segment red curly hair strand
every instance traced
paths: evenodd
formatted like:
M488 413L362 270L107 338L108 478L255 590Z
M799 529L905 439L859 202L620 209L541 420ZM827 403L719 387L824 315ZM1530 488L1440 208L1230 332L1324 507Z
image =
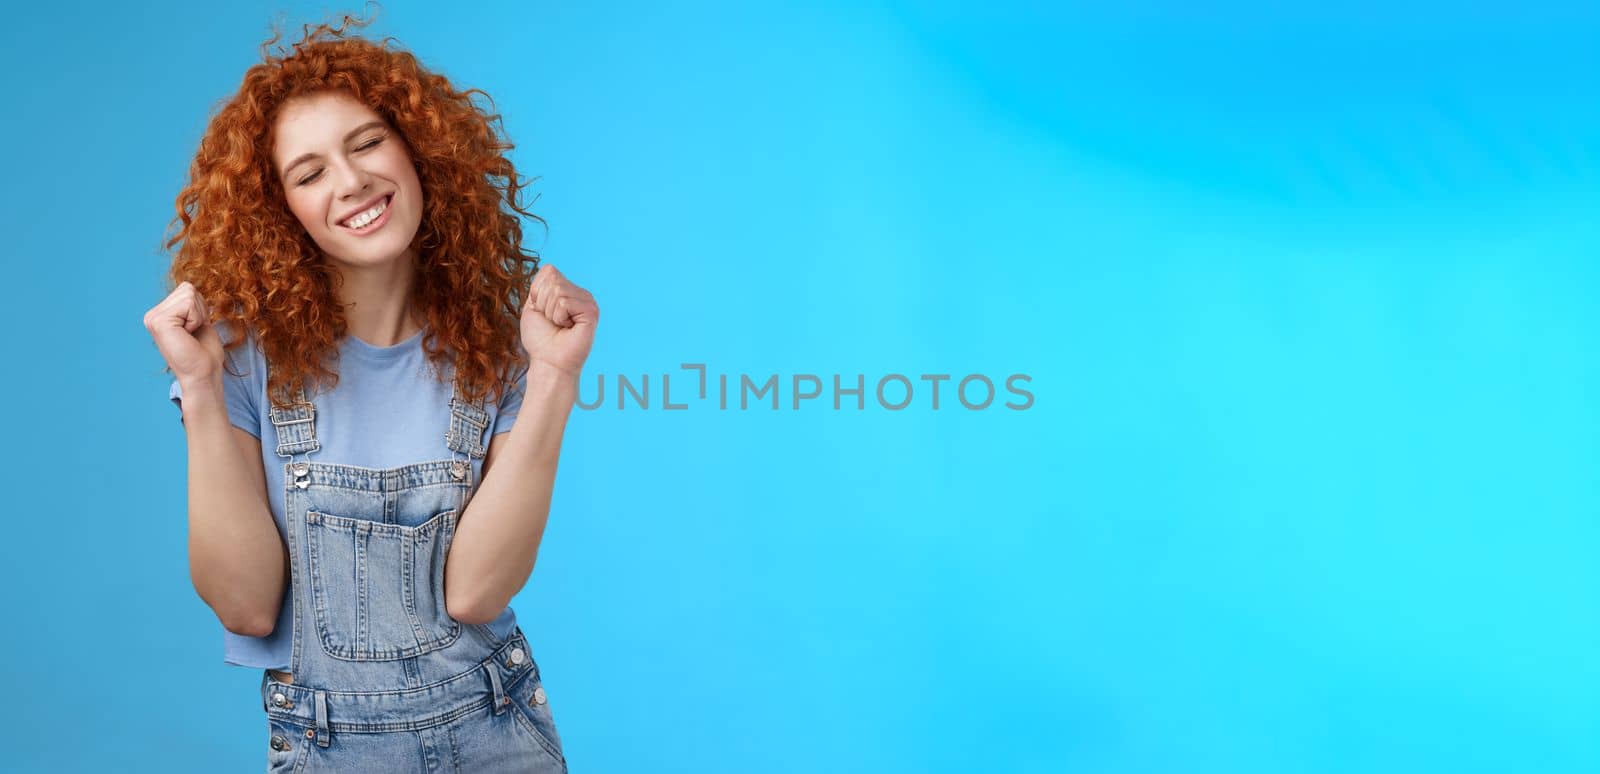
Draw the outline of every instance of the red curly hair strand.
M370 24L345 14L340 25L307 25L301 42L271 51L282 35L276 32L262 45L263 61L246 71L241 88L220 107L203 135L169 228L178 228L164 246L178 248L169 273L173 285L189 280L207 301L214 321L234 331L251 331L272 367L268 393L274 405L285 406L300 386L338 383L333 364L347 324L336 296L337 273L291 212L271 160L274 121L282 107L293 98L336 90L357 99L388 122L405 141L422 187L425 209L413 246L419 255L412 307L429 325L422 346L435 367L453 363L456 383L468 400L498 400L527 359L520 345L519 313L540 257L522 248L520 215L545 223L518 203L524 183L504 153L515 146L494 126L501 119L471 102L478 89L458 90L444 76L428 71L410 52L347 34L346 27ZM244 343L241 335L225 343L230 350Z

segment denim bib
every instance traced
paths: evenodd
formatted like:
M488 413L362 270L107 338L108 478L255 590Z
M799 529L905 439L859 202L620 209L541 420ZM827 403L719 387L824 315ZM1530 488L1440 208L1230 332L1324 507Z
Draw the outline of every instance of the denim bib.
M270 728L268 771L565 772L567 767L536 663L520 626L506 639L484 625L460 623L447 615L443 573L456 525L477 487L471 459L484 457L489 418L482 402L466 402L457 387L450 401L450 421L438 459L385 469L358 467L318 458L316 407L301 388L290 406L268 411L279 440L275 453L284 459L284 497L292 589L292 685L263 674L261 693Z

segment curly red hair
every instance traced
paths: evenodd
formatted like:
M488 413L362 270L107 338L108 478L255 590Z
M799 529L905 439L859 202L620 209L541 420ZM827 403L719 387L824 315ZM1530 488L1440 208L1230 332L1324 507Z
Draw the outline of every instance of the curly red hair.
M469 400L498 399L527 359L520 345L519 313L540 258L522 248L520 215L545 223L518 203L524 184L503 152L515 147L493 125L501 119L471 102L478 89L458 90L444 76L428 71L410 52L347 34L345 26L369 24L346 15L340 25L306 25L302 41L271 53L279 32L262 45L263 62L248 69L238 92L226 101L210 121L177 202L176 231L164 247L180 246L169 271L173 285L189 280L207 301L214 323L253 333L272 368L268 393L274 405L287 405L298 387L338 383L333 364L347 324L336 296L337 273L290 210L271 158L275 117L288 100L318 92L343 91L385 119L406 141L423 190L424 213L413 245L419 256L412 303L429 328L422 344L431 363L454 365L456 384ZM244 343L240 335L225 343L230 350Z

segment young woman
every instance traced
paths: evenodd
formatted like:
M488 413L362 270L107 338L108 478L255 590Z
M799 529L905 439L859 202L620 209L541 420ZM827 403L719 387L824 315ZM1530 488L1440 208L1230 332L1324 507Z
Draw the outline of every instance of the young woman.
M261 669L271 771L566 771L561 744L528 639L507 604L531 574L545 527L562 437L600 312L592 296L521 247L519 180L490 116L410 54L323 24L254 67L209 125L177 203L173 292L146 314L144 323L175 377L170 394L181 409L189 456L189 556L193 585L224 626L226 662Z

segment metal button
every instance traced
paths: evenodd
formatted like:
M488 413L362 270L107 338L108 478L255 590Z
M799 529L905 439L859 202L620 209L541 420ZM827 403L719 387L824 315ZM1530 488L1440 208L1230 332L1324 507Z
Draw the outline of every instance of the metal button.
M309 483L308 479L300 478L294 482L296 487L301 489L305 489L308 487Z
M278 751L285 751L290 749L290 745L284 737L275 735L271 739L270 744L271 748Z
M293 472L296 477L303 477L308 475L309 467L307 463L298 463L293 466Z
M272 697L272 702L277 706L282 707L286 704L287 698L281 693L275 693Z
M525 654L520 647L515 647L510 651L509 658L510 664L513 666L518 666L522 664L525 658Z
M541 705L546 703L546 695L544 689L541 687L536 688L531 702L536 705Z
M467 464L462 461L458 460L453 463L450 471L452 476L457 479L461 479L465 477L467 470Z
M311 739L315 738L315 733L316 733L314 729L307 729L305 733L306 738Z

